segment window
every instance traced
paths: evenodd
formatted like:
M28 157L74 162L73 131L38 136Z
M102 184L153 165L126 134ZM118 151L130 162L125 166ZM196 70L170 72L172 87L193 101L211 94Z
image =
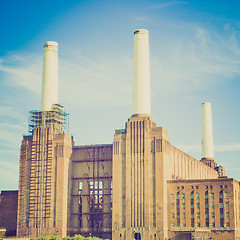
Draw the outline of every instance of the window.
M214 203L210 203L210 206L213 210L214 208Z
M181 186L181 189L184 189L184 186Z
M174 213L171 213L171 218L174 219L175 215L174 217Z
M196 199L199 199L200 198L200 194L198 193L196 193Z
M186 227L186 223L184 222L182 226L185 227Z
M185 209L185 203L182 203L182 209Z
M177 185L177 189L180 189L179 185L178 187Z
M171 200L174 200L174 194L171 194L170 197Z
M185 199L185 193L182 193L181 195L181 199Z
M191 189L194 189L194 186L191 186Z
M83 183L81 181L77 184L79 184L79 195L81 195L83 190Z
M211 184L210 186L211 190L213 187Z
M191 214L191 218L194 219L194 214Z
M99 222L97 223L99 223L99 227L103 227L103 218L99 218Z
M195 224L198 226L196 227L200 227L200 223Z
M196 203L196 208L199 209L200 209L200 203Z
M208 191L206 191L205 194L205 199L208 199Z
M191 203L191 209L195 208L194 207L194 203Z
M225 185L225 189L226 188L229 186Z
M198 189L198 186L195 186L196 189Z
M89 184L89 191L90 195L89 204L90 212L102 212L103 208L103 197L102 195L103 191L103 182L101 181L90 181ZM90 220L92 221L91 222L92 226L99 227L102 223L102 221L99 217L98 219L94 218Z
M223 185L220 185L220 188L223 188Z
M192 218L191 221L191 227L194 227L194 218Z
M186 214L184 212L182 215L183 220L184 219L186 219Z
M225 203L225 208L229 208L229 203Z
M220 213L220 218L223 218L223 213Z
M205 203L205 208L209 208L209 204L207 203Z
M177 193L176 195L176 199L179 199L180 196L179 195L181 194Z
M174 203L171 203L171 209L174 209Z
M210 198L213 199L214 199L214 193L210 193Z
M194 194L193 191L190 195L190 199L194 199Z
M226 224L226 227L229 227L230 225L228 221Z
M226 218L229 218L229 212L226 212Z
M213 212L211 212L211 218L215 218L215 213Z
M221 191L219 194L219 198L223 198L223 193Z
M209 218L209 213L205 213L205 218Z
M176 204L176 209L177 209L181 208L179 206L179 200Z
M177 218L180 218L180 216L178 212L177 214Z
M208 185L205 185L205 188L208 189Z
M198 219L200 219L200 213L196 213L197 220Z
M219 203L219 208L223 208L223 203Z
M215 223L213 221L211 224L211 227L215 227Z
M229 193L224 193L224 197L228 199L229 197Z

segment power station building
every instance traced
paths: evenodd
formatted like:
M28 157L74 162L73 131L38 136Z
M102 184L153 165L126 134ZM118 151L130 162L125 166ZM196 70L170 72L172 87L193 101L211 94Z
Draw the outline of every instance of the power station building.
M133 113L126 123L125 129L116 130L112 144L81 146L75 146L72 137L66 133L65 129L68 119L68 114L64 112L64 107L58 104L58 44L54 42L47 42L44 46L43 78L41 111L30 111L29 136L24 136L21 147L18 202L17 231L18 237L39 237L47 235L59 235L63 237L76 234L97 236L114 240L121 240L142 239L146 240L193 239L223 239L227 240L240 239L240 204L239 182L226 176L223 167L217 165L213 152L212 122L211 103L202 103L202 160L195 159L177 148L170 143L167 129L157 126L151 115L148 30L141 29L134 31L133 97Z

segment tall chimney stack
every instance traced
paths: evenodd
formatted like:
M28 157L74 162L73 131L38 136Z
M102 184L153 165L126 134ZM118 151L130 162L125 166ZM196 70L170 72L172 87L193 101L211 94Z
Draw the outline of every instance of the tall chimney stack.
M133 114L137 114L141 113L146 114L151 114L150 98L150 79L149 56L149 46L148 31L144 29L139 29L134 32L134 52L133 75Z
M203 159L210 160L214 160L213 141L213 135L212 122L212 118L211 103L209 102L206 102L202 103L202 161Z
M41 110L42 111L50 111L52 107L53 104L57 104L58 102L58 42L49 41L44 44L44 52L43 65L42 86Z

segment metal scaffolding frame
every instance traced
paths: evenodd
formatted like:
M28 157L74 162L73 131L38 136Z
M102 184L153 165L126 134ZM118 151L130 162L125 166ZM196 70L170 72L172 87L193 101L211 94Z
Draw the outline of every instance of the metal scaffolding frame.
M58 104L53 104L52 110L48 111L40 111L34 110L30 111L30 113L28 121L28 129L29 133L32 133L34 128L42 127L44 122L44 124L46 128L51 127L56 128L57 131L58 129L58 133L64 133L62 132L68 133L69 131L69 114L64 111L64 107L62 105Z
M50 111L35 111L37 110L30 111L28 130L32 135L34 129L38 128L38 139L35 144L33 150L34 155L31 160L31 169L34 173L38 168L39 172L39 175L34 177L31 181L30 186L30 192L31 188L35 193L35 188L36 184L34 179L38 178L39 188L37 191L37 197L39 202L38 206L31 210L31 205L30 210L35 217L36 221L35 223L37 228L36 237L43 237L43 230L45 226L45 220L47 212L50 207L48 203L49 187L50 187L49 182L49 175L51 171L52 149L52 140L49 139L48 133L48 129L52 127L54 136L64 133L69 131L69 122L68 113L64 112L64 107L58 104L54 104ZM37 157L37 151L40 151L39 157ZM38 143L39 142L41 146L37 147Z

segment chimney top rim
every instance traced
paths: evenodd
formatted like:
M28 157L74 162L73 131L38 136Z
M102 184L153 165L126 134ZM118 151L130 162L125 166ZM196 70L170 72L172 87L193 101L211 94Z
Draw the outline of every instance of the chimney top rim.
M211 105L211 102L203 102L202 105Z
M45 41L44 47L49 47L50 46L58 48L58 43L54 41L47 41L46 43Z
M144 29L138 29L134 31L134 35L137 34L148 34L148 30Z

